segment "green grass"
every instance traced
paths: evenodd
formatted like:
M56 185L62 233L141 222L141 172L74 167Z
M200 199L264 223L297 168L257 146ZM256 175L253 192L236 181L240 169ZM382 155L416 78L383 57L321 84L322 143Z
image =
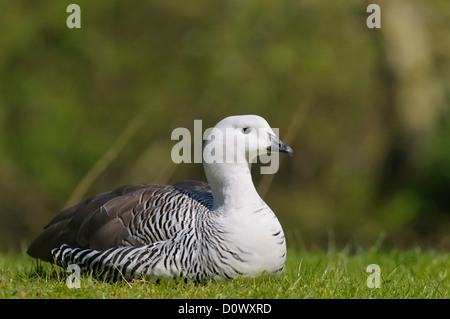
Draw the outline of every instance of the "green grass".
M80 288L68 288L66 284L68 273L64 270L46 263L38 263L27 256L13 257L0 255L0 298L449 298L449 273L450 257L448 253L439 253L429 250L423 251L419 248L405 251L379 249L375 246L367 250L360 249L355 253L350 253L348 248L340 252L330 253L319 251L289 251L285 272L278 279L271 276L248 280L240 279L216 282L210 281L200 284L177 282L162 282L157 284L143 280L125 281L110 283L97 280L86 274L81 277ZM380 288L367 288L367 277L372 274L365 272L368 264L378 264L381 270Z

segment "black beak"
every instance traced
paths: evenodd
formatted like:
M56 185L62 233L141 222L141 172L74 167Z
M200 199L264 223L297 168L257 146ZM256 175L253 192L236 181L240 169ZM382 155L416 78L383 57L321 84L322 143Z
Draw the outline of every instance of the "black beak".
M267 149L268 151L272 151L276 152L283 153L287 154L291 156L293 155L293 151L292 148L282 142L278 137L273 134L269 133L269 139L271 143L271 144Z

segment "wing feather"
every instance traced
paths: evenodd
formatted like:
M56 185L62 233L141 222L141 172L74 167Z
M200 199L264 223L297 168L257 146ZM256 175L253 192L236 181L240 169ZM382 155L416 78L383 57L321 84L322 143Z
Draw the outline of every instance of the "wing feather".
M193 181L183 181L172 185L138 184L124 186L112 191L94 196L74 206L63 211L50 221L43 231L31 244L28 250L30 256L52 262L51 250L65 244L72 248L86 248L103 251L110 248L130 245L137 247L168 239L182 229L189 227L194 220L195 214L207 214L212 206L212 197L208 183Z

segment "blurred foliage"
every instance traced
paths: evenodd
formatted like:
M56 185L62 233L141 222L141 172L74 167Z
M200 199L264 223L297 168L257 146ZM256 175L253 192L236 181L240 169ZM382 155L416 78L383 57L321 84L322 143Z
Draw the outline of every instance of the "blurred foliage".
M0 249L15 250L28 243L57 212L73 201L129 183L172 183L182 179L205 179L201 164L172 164L170 157L172 130L177 127L193 128L193 119L203 119L204 130L228 115L253 113L265 117L295 151L294 157L282 159L280 170L267 185L265 200L277 214L284 228L289 244L298 248L350 243L371 244L383 235L393 245L429 245L442 249L450 249L450 116L449 103L450 81L450 3L446 0L376 1L246 0L186 1L180 0L110 1L0 1L0 7L0 217ZM73 2L81 6L82 29L68 29L66 7ZM366 7L371 2L380 4L382 29L368 29ZM255 169L255 185L265 182Z

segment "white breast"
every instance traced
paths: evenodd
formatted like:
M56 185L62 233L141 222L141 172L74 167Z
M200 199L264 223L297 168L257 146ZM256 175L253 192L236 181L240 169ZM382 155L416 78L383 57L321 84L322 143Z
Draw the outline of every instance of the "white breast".
M286 246L284 234L281 226L278 220L274 214L266 204L255 210L235 211L229 214L227 220L229 232L230 247L235 247L237 251L241 251L244 262L237 261L235 267L239 269L245 276L251 277L260 276L263 272L274 273L278 273L283 270L286 257Z

